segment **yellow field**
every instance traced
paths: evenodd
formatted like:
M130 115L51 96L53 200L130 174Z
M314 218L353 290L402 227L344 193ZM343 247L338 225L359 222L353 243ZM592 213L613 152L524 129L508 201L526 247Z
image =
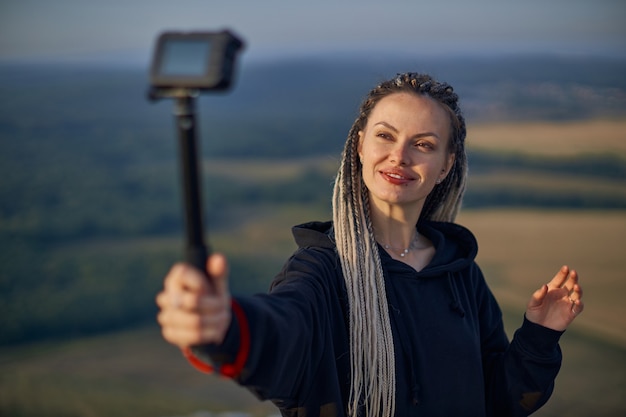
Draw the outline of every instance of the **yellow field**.
M626 270L626 212L617 212L515 211L498 210L494 211L466 211L460 215L458 222L467 226L474 232L479 242L479 252L478 261L485 273L492 289L501 303L522 311L531 293L550 279L562 265L566 264L578 271L581 278L586 306L585 312L575 321L574 328L578 327L626 347L626 306L623 301L623 295L626 291L626 280L623 275Z
M566 156L589 153L596 154L613 153L626 156L626 120L595 120L591 121L574 121L558 123L554 122L483 124L472 125L468 127L467 143L470 148L488 150L511 151L550 156Z

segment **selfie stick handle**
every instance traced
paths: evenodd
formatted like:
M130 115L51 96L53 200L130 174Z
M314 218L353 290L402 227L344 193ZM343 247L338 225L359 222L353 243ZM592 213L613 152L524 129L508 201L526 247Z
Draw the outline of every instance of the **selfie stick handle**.
M204 242L203 233L203 217L198 159L195 123L195 105L193 96L185 96L176 98L175 113L179 135L182 175L185 207L186 233L185 257L187 262L194 266L202 272L206 272L206 262L209 250Z

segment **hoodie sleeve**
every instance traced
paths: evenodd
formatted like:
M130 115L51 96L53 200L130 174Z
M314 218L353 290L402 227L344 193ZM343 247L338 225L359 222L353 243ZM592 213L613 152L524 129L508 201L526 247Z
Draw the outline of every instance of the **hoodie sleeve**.
M485 283L480 301L481 327L481 340L485 381L486 403L489 416L528 416L545 404L551 395L554 387L554 381L560 369L562 356L558 342L562 332L555 331L533 323L524 318L522 326L515 332L513 339L510 344L504 330L501 311L490 290Z
M234 298L242 313L233 315L234 319L222 345L199 346L192 349L194 356L204 361L209 359L217 369L226 364L228 369L242 357L242 349L247 351L245 361L236 375L229 375L242 385L247 387L261 399L270 399L286 408L299 405L298 401L312 391L328 391L319 393L320 398L336 396L340 389L336 384L329 383L327 387L314 386L314 381L320 379L320 373L336 374L333 340L345 340L344 336L337 339L336 334L346 332L344 322L332 322L343 315L338 313L338 309L343 309L337 270L338 265L333 251L319 248L298 249L273 282L270 294ZM337 401L335 397L327 401ZM333 378L323 377L327 381Z

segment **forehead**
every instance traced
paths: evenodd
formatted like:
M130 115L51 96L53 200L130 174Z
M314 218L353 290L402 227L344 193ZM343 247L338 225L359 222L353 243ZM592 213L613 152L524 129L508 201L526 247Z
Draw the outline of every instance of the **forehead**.
M367 123L367 127L371 127L382 122L390 124L396 128L415 130L415 133L420 133L424 131L430 131L436 133L442 137L447 137L450 130L450 119L449 115L440 103L428 96L409 93L394 93L382 98L375 106L369 116Z

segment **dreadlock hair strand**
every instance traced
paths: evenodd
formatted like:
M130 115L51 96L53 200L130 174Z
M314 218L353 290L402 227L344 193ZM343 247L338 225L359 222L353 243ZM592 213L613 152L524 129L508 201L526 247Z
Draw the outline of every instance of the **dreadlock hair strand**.
M466 184L467 166L464 144L466 132L465 122L458 105L458 97L448 84L438 82L428 75L415 73L405 73L382 83L373 89L361 105L359 114L349 132L333 191L333 224L337 249L348 294L351 374L351 388L347 413L351 417L392 417L395 412L396 374L394 344L383 270L370 215L369 194L362 178L362 168L358 158L359 131L364 129L371 111L381 99L391 94L405 92L430 97L439 103L450 115L451 135L448 142L449 152L455 155L453 166L443 182L436 185L425 201L420 218L437 221L454 221L460 207Z

